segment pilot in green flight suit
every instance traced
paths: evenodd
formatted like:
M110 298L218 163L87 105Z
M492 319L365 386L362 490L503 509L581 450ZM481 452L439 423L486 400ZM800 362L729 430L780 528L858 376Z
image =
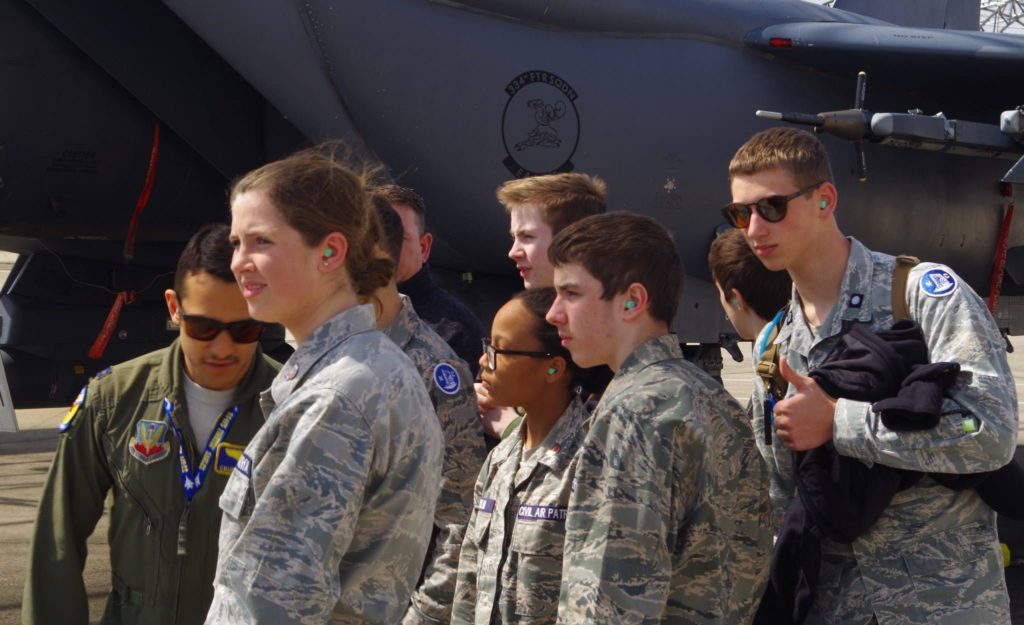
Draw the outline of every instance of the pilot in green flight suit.
M25 624L89 623L87 594L82 578L87 541L102 513L107 492L113 490L109 535L112 588L101 623L174 624L202 624L212 598L221 512L217 502L238 457L265 421L258 402L260 391L268 388L279 366L261 353L258 344L262 325L249 318L246 305L230 271L231 249L226 225L207 226L192 238L179 260L174 289L165 293L171 318L180 328L180 336L170 346L103 371L85 386L61 425L57 451L40 501L21 613Z

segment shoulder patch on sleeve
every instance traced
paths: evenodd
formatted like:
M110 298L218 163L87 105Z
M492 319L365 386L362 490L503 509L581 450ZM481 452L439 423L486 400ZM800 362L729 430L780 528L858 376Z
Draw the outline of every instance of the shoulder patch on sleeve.
M104 378L112 372L112 367L107 367L99 372L95 375L95 379L98 380Z
M456 394L461 388L461 379L455 367L448 363L442 362L435 366L433 373L433 380L438 389L444 393L450 395Z
M61 422L58 428L58 432L63 433L70 427L75 417L80 410L81 406L85 401L88 385L84 385L81 390Z
M943 269L936 268L928 271L921 277L919 283L921 291L927 295L933 297L945 297L953 293L957 288L958 284L955 277L949 272Z

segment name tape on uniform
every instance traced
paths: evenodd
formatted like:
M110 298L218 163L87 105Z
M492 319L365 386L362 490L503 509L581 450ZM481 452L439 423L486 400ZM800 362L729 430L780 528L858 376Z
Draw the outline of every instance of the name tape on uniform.
M225 442L221 442L217 445L214 466L214 471L218 474L228 476L238 464L244 452L245 446Z
M246 453L242 453L236 463L236 468L239 472L247 477L251 477L252 460Z
M567 513L567 508L563 506L520 505L518 509L517 519L526 520L553 520L564 521Z

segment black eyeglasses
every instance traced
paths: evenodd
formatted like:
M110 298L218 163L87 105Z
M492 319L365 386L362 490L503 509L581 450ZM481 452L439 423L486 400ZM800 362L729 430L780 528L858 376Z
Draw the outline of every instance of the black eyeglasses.
M227 331L234 342L244 344L256 342L260 337L264 329L264 323L251 319L241 320L227 323L206 317L182 314L183 325L186 335L193 339L201 341L212 341L223 331Z
M736 228L745 229L749 227L751 212L756 212L761 218L770 223L776 223L784 219L787 213L788 203L792 200L818 187L826 181L820 181L788 195L775 195L763 198L753 203L730 203L720 210L729 224Z
M511 350L495 348L491 343L490 337L484 337L482 340L483 351L486 356L486 362L487 368L491 371L495 371L497 363L497 354L528 356L536 358L548 358L556 356L550 352Z

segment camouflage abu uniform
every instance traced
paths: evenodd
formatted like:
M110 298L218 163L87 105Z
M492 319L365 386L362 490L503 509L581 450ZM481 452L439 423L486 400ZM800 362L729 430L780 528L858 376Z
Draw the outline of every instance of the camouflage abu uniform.
M89 538L102 514L108 491L113 493L109 530L111 589L100 624L195 625L203 622L212 597L212 583L217 562L216 539L221 517L217 501L242 450L265 421L259 405L259 393L269 386L279 366L256 349L250 370L236 388L235 398L239 411L226 435L216 445L211 468L190 503L185 536L185 556L178 554L179 525L187 501L180 481L179 442L169 426L163 404L166 397L176 406L173 414L191 458L201 458L208 441L196 445L185 399L185 376L180 342L176 339L170 346L109 368L88 382L63 423L57 449L42 495L32 541L22 608L23 624L88 623L88 599L82 576Z
M530 456L523 462L524 424L492 450L476 484L476 505L462 550L452 618L453 625L487 625L493 622L507 624L523 622L538 625L555 622L561 577L565 517L574 470L576 453L583 438L583 430L588 414L582 401L577 398L571 402L542 443L533 449Z
M896 495L874 527L849 546L822 540L823 557L818 592L807 623L861 625L875 616L879 625L1009 623L1008 599L998 549L993 512L972 489L956 493L926 478ZM935 429L912 432L890 432L867 403L838 400L832 439L838 454L914 471L964 474L998 469L1011 459L1016 440L1017 404L1013 378L1006 361L1004 341L980 298L946 266L923 262L911 270L905 295L910 316L922 326L932 362L953 361L960 363L962 372L944 400L944 415ZM822 362L849 324L859 322L880 330L892 326L891 287L894 257L870 251L852 238L851 251L837 303L814 338L797 304L777 340L793 369L804 374ZM791 465L774 465L791 482ZM754 401L755 424L762 420L760 401ZM784 449L776 436L773 448ZM768 455L770 465L779 456Z
M665 334L640 346L624 361L595 410L581 449L567 517L563 577L557 620L562 625L585 623L748 623L766 585L771 542L767 471L754 445L747 415L719 384L684 359L675 336Z
M398 347L375 329L372 306L358 306L340 313L319 327L293 354L262 399L268 421L247 448L220 501L224 514L214 598L207 620L208 624L393 623L401 618L422 567L439 490L443 445L439 426L418 373Z
M444 436L445 452L441 483L441 493L434 516L434 534L422 581L413 594L411 604L402 621L407 625L418 623L445 623L449 621L459 562L459 553L473 504L473 487L486 453L483 429L478 415L471 374L466 364L439 335L417 316L409 298L402 295L402 308L394 320L382 331L402 349L419 371L426 385Z

